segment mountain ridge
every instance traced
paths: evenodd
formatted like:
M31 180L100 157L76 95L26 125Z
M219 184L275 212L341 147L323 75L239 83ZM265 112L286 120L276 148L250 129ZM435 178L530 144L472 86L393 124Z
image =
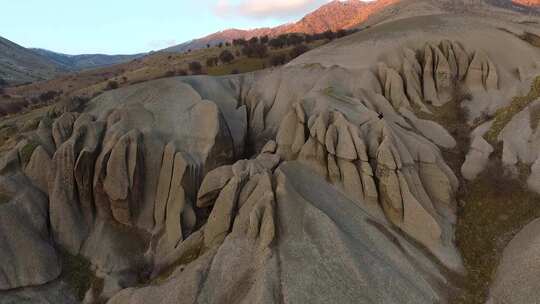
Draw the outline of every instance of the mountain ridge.
M249 30L245 30L232 28L221 31L171 47L161 50L167 52L184 52L193 49L203 48L208 44L214 44L241 38L248 39L259 36L277 36L281 34L296 33L304 33L308 34L321 33L328 30L336 31L342 29L348 29L356 26L367 19L373 13L383 8L399 1L400 0L381 0L369 2L365 2L358 0L353 0L343 1L335 0L322 6L308 14L298 21L285 24L270 28L257 28Z
M216 32L200 38L195 39L161 50L167 52L183 52L195 49L203 48L210 44L215 44L228 41L235 39L249 39L253 37L264 36L277 36L281 34L296 33L305 33L309 34L320 33L329 30L336 31L342 29L349 29L358 26L372 15L386 8L404 1L405 0L380 0L365 2L358 0L345 0L347 1L334 0L305 15L304 17L297 21L284 24L273 27L259 28L243 30L243 29L232 28ZM540 8L540 0L484 0L476 1L463 1L464 4L479 3L486 3L500 7L515 10L527 10ZM441 4L446 1L440 0Z
M32 48L31 50L42 56L44 56L66 69L66 70L75 71L86 69L103 67L126 62L146 55L146 53L142 53L130 55L126 55L120 54L121 55L95 54L90 54L70 55L39 48Z

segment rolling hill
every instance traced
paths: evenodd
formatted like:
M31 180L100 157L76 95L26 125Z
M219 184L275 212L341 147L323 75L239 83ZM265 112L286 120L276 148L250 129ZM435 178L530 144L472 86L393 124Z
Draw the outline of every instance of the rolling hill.
M31 49L36 53L51 60L66 70L77 71L87 69L98 68L112 65L127 62L145 55L147 54L121 55L90 54L76 55L71 55L59 53L43 49Z
M4 38L0 37L0 79L10 85L14 85L23 83L49 79L65 71L64 69L51 60L19 45Z

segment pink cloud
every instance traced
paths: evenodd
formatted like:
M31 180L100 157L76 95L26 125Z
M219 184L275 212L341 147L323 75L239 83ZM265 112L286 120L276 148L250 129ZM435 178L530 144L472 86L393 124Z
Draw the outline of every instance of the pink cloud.
M218 15L223 16L238 16L263 18L284 17L305 13L316 8L325 3L330 2L329 0L244 0L235 2L231 2L231 0L219 0L215 10Z

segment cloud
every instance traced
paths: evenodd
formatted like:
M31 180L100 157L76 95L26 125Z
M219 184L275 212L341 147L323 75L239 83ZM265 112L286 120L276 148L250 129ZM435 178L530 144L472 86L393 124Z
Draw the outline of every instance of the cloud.
M293 16L305 13L310 10L314 9L325 3L330 2L329 0L244 0L232 2L231 0L219 0L215 8L216 14L220 16L239 16L255 18L279 18Z

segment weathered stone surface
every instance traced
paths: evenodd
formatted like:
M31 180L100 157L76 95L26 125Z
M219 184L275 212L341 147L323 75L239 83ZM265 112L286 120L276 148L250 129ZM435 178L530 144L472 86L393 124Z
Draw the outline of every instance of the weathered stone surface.
M536 299L540 298L540 283L539 279L540 269L540 240L539 236L540 226L540 220L535 220L520 231L512 240L504 250L502 259L497 269L494 281L491 286L490 291L490 298L487 303L492 304L499 304L510 303L521 304L530 303Z
M0 203L0 254L2 258L0 262L0 291L23 287L44 284L57 278L61 271L60 263L49 234L47 215L47 199L40 191L33 187L25 177L18 175L8 177L0 177L0 193L9 193L13 198L8 202ZM0 299L4 297L0 293Z

